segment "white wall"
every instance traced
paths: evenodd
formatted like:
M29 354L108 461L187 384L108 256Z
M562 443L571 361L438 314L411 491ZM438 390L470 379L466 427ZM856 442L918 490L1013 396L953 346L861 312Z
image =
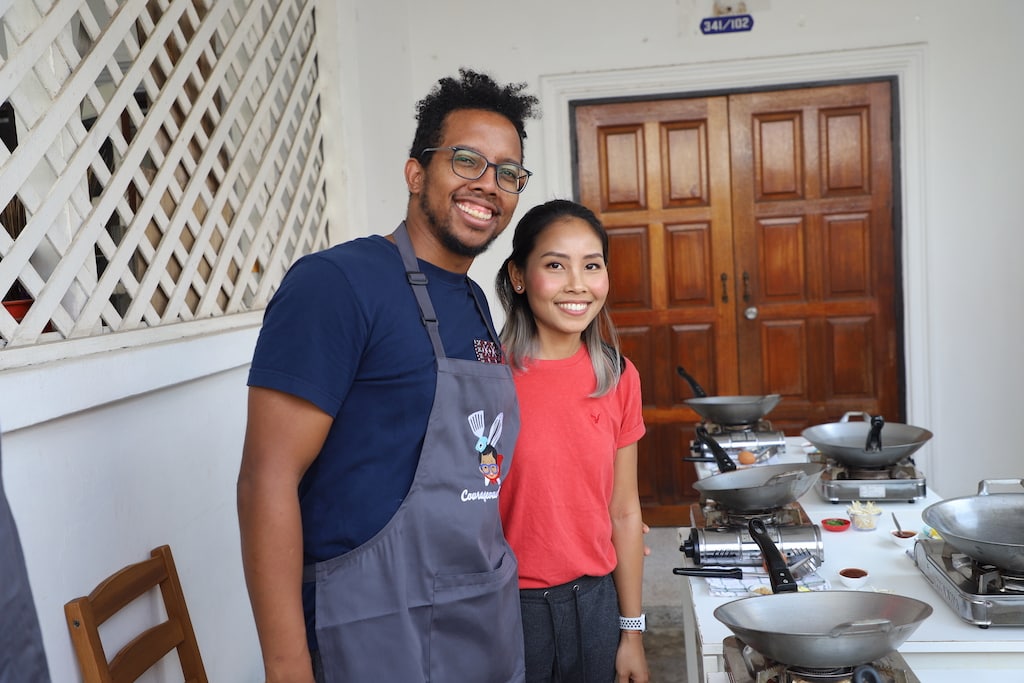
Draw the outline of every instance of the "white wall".
M921 45L925 56L920 79L920 108L901 135L920 139L919 166L903 168L903 184L920 188L920 205L904 244L916 250L904 256L904 266L919 265L906 283L908 365L917 368L908 379L908 422L931 429L936 436L919 457L931 487L945 496L974 494L979 478L1024 477L1024 458L1007 445L1006 428L1017 420L1017 387L1024 383L1024 362L1016 349L1024 333L1017 255L1024 249L1024 230L1016 212L1022 179L1018 160L1024 156L1024 133L1013 117L1024 105L1020 65L1024 63L1024 47L1016 34L1024 23L1024 3L1002 0L965 3L955 0L858 0L746 0L755 23L752 32L704 37L699 31L699 19L711 15L712 0L648 0L609 8L580 0L522 0L505 12L467 0L406 4L408 25L395 24L395 7L363 0L352 5L366 27L387 27L386 31L360 33L360 40L372 45L372 57L359 65L360 81L379 86L363 88L362 112L379 112L383 126L368 127L362 141L366 154L352 163L367 180L370 227L352 234L389 231L405 212L405 194L400 172L413 131L412 105L438 79L464 65L490 72L500 80L525 81L538 95L546 79L571 74L606 72L613 76L659 68L712 66L802 55L808 60L859 62L858 52L872 48ZM549 157L565 147L565 140L544 139L551 117L566 119L568 112L550 101L541 101L545 119L529 123L525 165L538 172L522 196L519 210L570 191L552 172L567 160ZM510 248L510 230L474 266L472 273L489 291L492 275ZM410 87L404 92L388 86L393 79ZM848 78L861 75L852 67Z
M1024 245L1018 213L1024 134L1014 117L1024 106L1020 69L1024 50L1017 34L1024 23L1024 3L1002 0L967 3L956 0L746 0L756 24L752 33L702 37L697 22L710 13L711 0L642 0L614 10L580 0L523 0L506 8L461 0L431 3L343 0L322 5L321 21L338 33L320 60L326 77L328 149L336 239L389 230L404 216L406 196L401 172L413 132L413 105L435 81L465 65L490 72L501 80L526 81L536 94L553 78L575 73L644 73L657 67L704 67L756 60L808 54L838 60L868 48L923 44L926 56L920 76L921 106L903 134L920 140L920 166L904 170L904 184L921 189L914 258L923 272L908 284L907 301L924 303L923 310L907 310L921 373L911 381L910 403L936 435L924 458L930 486L946 496L973 493L979 477L1024 477L1024 462L1012 439L1019 416L1017 387L1024 384L1024 365L1018 350L1024 331L1017 261ZM22 535L54 681L78 681L62 613L63 602L86 591L101 576L166 541L173 545L211 681L261 681L261 669L238 557L234 489L244 421L245 371L256 329L242 327L231 334L26 369L0 372L0 404L6 488ZM557 156L564 141L544 139L550 117L567 117L552 101L541 101L546 120L529 123L525 163L538 172L521 199L521 210L565 191L557 172L567 161ZM510 232L474 266L473 275L486 287L509 246Z
M6 430L3 435L3 479L20 532L53 682L80 681L63 614L65 601L90 592L97 582L120 566L146 558L152 548L167 542L172 548L211 681L262 681L262 667L241 570L234 489L240 459L246 400L245 375L256 331L251 327L182 343L105 352L84 359L0 374L0 421ZM154 599L135 607L135 614L111 623L107 636L123 644L127 627L158 609ZM176 680L166 662L142 679L150 683ZM25 395L33 405L18 405L17 394Z

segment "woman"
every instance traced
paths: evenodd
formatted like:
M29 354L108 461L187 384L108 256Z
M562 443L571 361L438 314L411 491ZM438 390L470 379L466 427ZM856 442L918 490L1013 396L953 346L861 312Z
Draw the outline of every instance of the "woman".
M496 287L507 317L501 338L512 369L521 411L521 429L515 452L515 466L504 479L499 504L505 533L519 561L519 585L525 638L527 681L646 682L649 676L641 637L645 621L642 609L643 532L637 482L637 442L643 433L639 376L633 364L620 355L617 338L605 305L609 289L607 232L590 209L571 201L553 200L530 210L518 223L513 239L513 251L497 275Z

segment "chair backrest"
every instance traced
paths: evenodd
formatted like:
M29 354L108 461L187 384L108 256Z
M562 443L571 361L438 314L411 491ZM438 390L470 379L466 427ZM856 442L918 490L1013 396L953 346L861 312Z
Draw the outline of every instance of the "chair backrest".
M131 683L173 650L177 652L186 683L208 683L201 657L170 548L165 544L152 550L150 559L126 566L104 580L87 596L71 600L65 604L67 623L85 683ZM98 630L103 623L131 602L156 587L160 589L167 616L166 620L143 631L108 660Z

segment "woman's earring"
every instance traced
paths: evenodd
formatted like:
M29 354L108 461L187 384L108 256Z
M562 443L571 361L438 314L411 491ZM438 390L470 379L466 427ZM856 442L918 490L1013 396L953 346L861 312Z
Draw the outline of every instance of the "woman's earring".
M516 284L515 289L517 292L521 292L523 290L523 286L521 285L517 285Z

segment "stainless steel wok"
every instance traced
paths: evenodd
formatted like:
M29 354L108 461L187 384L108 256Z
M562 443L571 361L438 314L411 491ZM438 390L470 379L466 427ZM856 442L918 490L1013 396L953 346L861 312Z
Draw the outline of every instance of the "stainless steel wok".
M705 420L718 425L740 425L755 424L776 406L782 398L780 394L727 396L708 396L704 390L686 370L680 366L677 371L690 385L695 397L683 401Z
M981 480L978 495L947 499L931 505L922 511L923 520L940 534L942 538L957 550L981 562L1014 572L1024 572L1024 493L988 493L988 487L993 484L1013 485L1018 484L1024 488L1024 480Z
M762 465L716 474L697 481L693 486L706 498L712 499L726 508L739 512L748 512L768 510L784 506L797 500L815 485L825 468L823 463L795 463L785 464Z
M845 413L839 422L816 425L803 430L802 436L822 453L849 467L882 467L892 465L911 455L932 438L933 434L927 429L899 423L885 423L881 416L872 417L865 413ZM861 415L865 421L849 421L850 416Z
M922 601L898 595L860 591L813 591L777 593L773 595L746 597L724 604L714 610L714 616L748 645L767 657L791 666L823 668L851 667L872 662L896 650L932 612L932 607Z
M718 465L719 473L694 482L694 488L700 492L704 498L711 498L728 509L738 512L749 512L769 510L783 506L795 501L814 486L826 467L823 463L803 463L763 465L740 469L704 426L698 425L695 431L699 441L708 446Z
M824 591L798 592L798 587L787 568L785 559L765 532L762 520L754 519L749 523L751 535L762 549L774 594L737 599L716 608L712 614L745 643L767 657L790 666L825 668L854 667L870 663L896 650L933 611L931 606L919 600L898 595L858 591Z

